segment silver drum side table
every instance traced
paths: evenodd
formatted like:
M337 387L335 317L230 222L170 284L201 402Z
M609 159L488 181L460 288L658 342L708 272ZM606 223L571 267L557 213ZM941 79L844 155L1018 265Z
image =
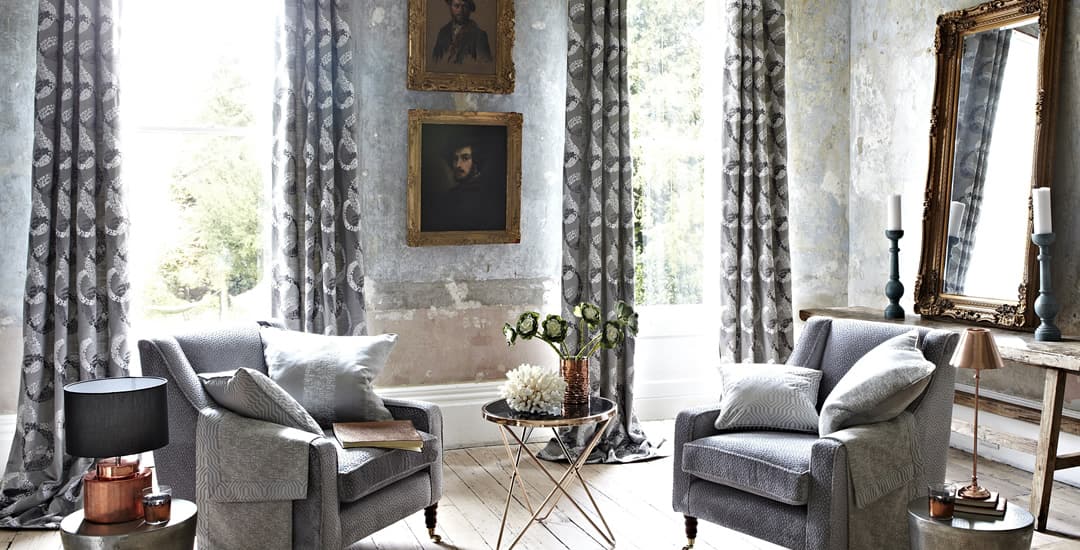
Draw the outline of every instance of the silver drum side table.
M1029 550L1032 542L1034 517L1021 506L1011 502L1007 505L1005 517L1001 519L984 518L963 514L957 514L950 520L934 519L929 516L927 496L911 500L908 507L909 536L912 550L948 549L953 550Z
M85 521L82 508L62 519L60 532L63 548L67 550L131 550L152 548L156 550L193 550L197 519L196 505L190 501L173 498L171 506L171 518L167 524L154 526L146 524L141 520L115 524L98 524Z

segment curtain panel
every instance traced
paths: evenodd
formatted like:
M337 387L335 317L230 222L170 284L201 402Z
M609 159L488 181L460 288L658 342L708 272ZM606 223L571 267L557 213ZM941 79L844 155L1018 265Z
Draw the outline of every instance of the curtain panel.
M40 0L38 12L37 61L32 196L24 312L24 350L15 433L0 490L0 528L57 528L61 518L81 506L82 478L94 460L67 456L64 445L63 385L75 381L128 375L128 312L127 219L120 179L120 155L118 149L118 96L116 70L116 31L111 0Z
M594 302L608 315L620 300L632 305L634 297L633 201L629 136L629 92L627 74L627 39L626 0L569 0L569 12L566 132L563 195L563 243L562 316L573 320L573 308L582 302ZM588 460L592 462L625 462L655 457L655 449L643 433L633 411L634 338L629 335L623 344L611 350L601 349L590 360L591 393L615 401L618 415ZM568 448L581 452L597 427L590 426L566 430L559 435ZM565 458L557 442L552 440L539 456L558 461ZM566 345L575 352L578 338L574 322Z
M358 335L366 333L363 250L361 240L360 194L357 181L358 153L356 135L358 116L352 70L353 40L348 22L352 4L346 0L291 0L285 3L275 27L275 98L273 118L274 141L272 183L272 305L274 316L282 318L289 329L334 335Z
M786 138L784 77L785 57L784 14L782 2L774 0L732 0L727 3L727 39L723 97L724 126L721 140L724 169L721 183L721 330L720 357L725 362L783 362L793 349L790 253L788 235L788 193L786 175Z

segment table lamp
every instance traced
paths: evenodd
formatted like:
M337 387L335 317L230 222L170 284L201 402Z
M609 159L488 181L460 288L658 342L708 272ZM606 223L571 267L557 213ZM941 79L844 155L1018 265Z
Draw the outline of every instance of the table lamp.
M959 495L964 498L979 500L989 498L990 492L979 486L977 476L977 458L979 394L980 371L984 370L1002 368L1003 363L992 335L988 329L982 328L968 328L949 363L954 367L974 369L975 385L973 467L971 484L964 487L959 491Z
M155 450L169 444L166 379L157 377L116 377L71 383L64 386L65 442L67 453L73 456L97 458L96 468L84 476L84 515L86 520L97 523L118 523L142 519L141 489L152 486L151 469L140 467L138 453ZM124 455L137 455L131 459Z

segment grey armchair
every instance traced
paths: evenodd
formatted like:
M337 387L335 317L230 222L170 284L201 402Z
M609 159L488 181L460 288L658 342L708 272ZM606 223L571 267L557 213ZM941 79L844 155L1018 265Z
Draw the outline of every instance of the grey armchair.
M689 549L693 546L699 518L791 549L848 549L849 475L848 450L842 442L830 437L820 438L815 434L770 431L718 432L713 425L719 411L719 405L681 411L676 422L673 491L673 508L684 515ZM921 397L907 409L914 417L914 438L925 464L907 488L921 487L924 495L927 481L944 480L955 372L948 363L959 336L951 331L920 329L923 355L937 366L931 381ZM911 326L816 317L809 319L788 364L822 370L818 410L830 391L861 356L887 339L911 330ZM902 512L897 518L885 518L881 521L906 522ZM906 493L894 498L906 503Z
M437 505L442 489L442 415L433 404L391 399L383 401L396 419L410 419L425 439L424 453L366 448L342 449L329 431L319 435L241 416L220 407L205 393L196 374L245 368L267 373L258 324L198 330L170 337L141 340L138 345L144 374L168 378L170 445L154 453L159 481L172 486L175 496L196 501L199 507L199 544L201 548L343 548L424 508L427 527L433 540ZM218 469L236 472L268 472L282 480L292 477L292 483L270 479L265 487L223 483ZM300 468L285 467L278 449L300 444ZM220 437L221 426L243 436L230 440Z

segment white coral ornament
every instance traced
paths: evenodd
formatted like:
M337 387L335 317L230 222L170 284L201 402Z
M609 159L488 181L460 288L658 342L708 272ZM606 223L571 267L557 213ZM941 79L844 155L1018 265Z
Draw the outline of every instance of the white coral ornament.
M524 412L557 415L561 413L562 402L566 388L566 382L555 369L551 368L527 364L523 364L507 373L507 380L501 389L501 396L505 398L509 407L514 410Z

